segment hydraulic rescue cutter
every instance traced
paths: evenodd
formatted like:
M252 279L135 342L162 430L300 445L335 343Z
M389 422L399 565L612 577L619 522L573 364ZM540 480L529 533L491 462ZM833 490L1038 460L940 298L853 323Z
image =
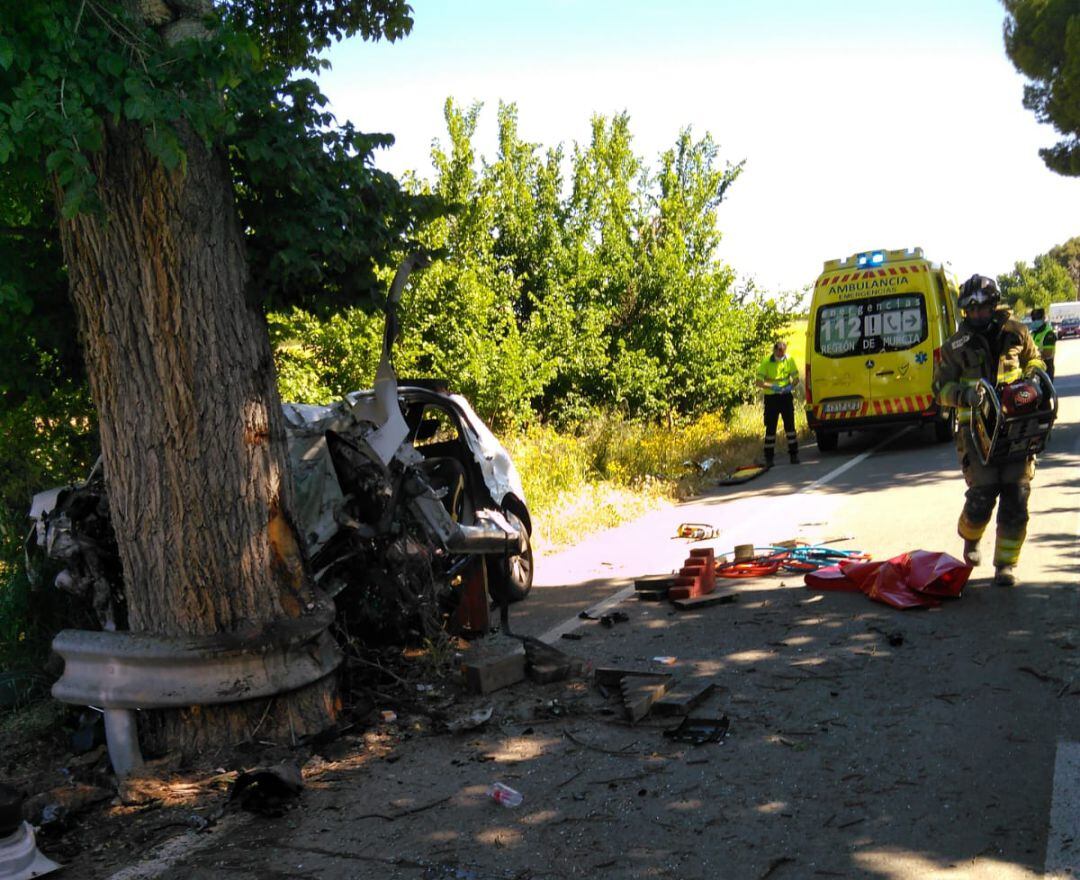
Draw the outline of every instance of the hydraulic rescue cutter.
M1045 448L1058 411L1058 399L1051 380L1044 371L1036 369L1030 379L1022 379L997 388L983 378L979 383L984 392L980 404L971 408L971 421L967 427L975 449L983 465L998 465L1036 455Z

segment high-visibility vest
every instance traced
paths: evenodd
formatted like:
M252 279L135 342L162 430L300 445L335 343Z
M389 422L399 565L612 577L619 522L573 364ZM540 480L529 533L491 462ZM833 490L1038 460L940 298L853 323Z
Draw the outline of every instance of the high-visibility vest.
M1047 336L1052 334L1052 324L1049 322L1043 322L1042 326L1037 329L1031 329L1031 334L1034 342L1039 349L1044 359L1054 357L1056 348L1056 341L1049 344L1045 344L1045 340Z
M786 356L777 362L771 355L763 360L757 370L757 379L772 384L785 385L794 384L799 378L798 368L793 359ZM763 391L767 395L780 393L767 388Z

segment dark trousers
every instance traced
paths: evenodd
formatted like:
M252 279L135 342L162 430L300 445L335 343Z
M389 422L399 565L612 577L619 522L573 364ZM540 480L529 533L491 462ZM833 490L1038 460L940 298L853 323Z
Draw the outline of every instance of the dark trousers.
M776 440L776 431L778 420L782 418L786 437L788 453L794 456L798 451L797 435L795 429L794 406L794 399L791 393L765 394L764 399L764 422L765 432L764 451L766 462L772 462L774 455Z
M1035 468L1034 458L1030 458L995 466L982 465L970 443L967 430L961 430L955 435L961 467L967 486L965 503L958 524L958 534L966 540L977 542L982 537L997 504L997 521L994 565L1016 565L1026 535L1030 486Z

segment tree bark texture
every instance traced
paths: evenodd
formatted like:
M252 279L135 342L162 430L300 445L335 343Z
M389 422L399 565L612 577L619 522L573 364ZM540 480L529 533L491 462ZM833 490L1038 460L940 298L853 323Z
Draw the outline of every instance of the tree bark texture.
M281 616L298 617L312 600L312 588L292 520L284 429L268 336L261 311L245 301L247 268L226 159L187 133L187 171L168 172L147 150L141 130L131 123L108 125L104 149L92 157L104 211L63 222L61 236L100 429L110 504L124 572L130 629L168 635L229 633L257 635L266 623ZM266 703L166 714L166 745L191 750L248 736L261 718L260 736L300 735L326 726L334 714L334 685L327 680L275 701L277 709L265 714Z

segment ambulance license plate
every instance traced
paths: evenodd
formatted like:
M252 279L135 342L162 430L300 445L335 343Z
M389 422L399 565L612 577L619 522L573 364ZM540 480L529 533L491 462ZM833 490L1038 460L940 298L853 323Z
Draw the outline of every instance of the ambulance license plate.
M822 411L826 413L834 413L857 412L861 407L863 401L859 398L849 398L851 399L834 400L823 403Z

